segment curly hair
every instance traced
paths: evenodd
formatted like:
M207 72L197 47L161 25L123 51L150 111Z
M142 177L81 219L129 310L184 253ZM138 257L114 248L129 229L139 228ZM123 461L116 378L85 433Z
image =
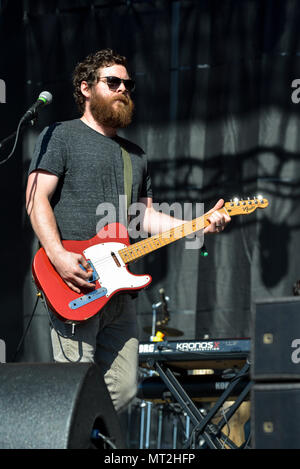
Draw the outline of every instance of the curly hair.
M86 81L89 87L93 86L98 80L97 73L99 68L111 66L115 64L119 64L127 67L127 61L126 57L120 55L115 53L112 49L103 49L87 56L82 62L78 63L74 70L73 75L73 84L74 90L73 95L78 108L81 113L83 113L85 109L85 98L81 91L81 82Z

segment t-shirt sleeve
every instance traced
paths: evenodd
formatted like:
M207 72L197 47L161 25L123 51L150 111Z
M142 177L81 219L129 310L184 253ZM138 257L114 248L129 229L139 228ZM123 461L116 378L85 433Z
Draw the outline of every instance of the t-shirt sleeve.
M58 124L54 124L45 128L39 136L36 143L34 152L29 169L29 174L34 171L40 169L47 171L54 174L59 177L60 177L64 174L66 166L66 155L67 157L66 145L63 139L59 134L58 129Z

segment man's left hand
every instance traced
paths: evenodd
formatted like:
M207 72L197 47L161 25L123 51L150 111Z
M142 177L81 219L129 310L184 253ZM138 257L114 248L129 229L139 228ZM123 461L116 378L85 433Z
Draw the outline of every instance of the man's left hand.
M231 220L230 216L226 213L218 211L224 206L224 200L220 199L212 209L208 212L206 213L210 216L206 219L208 219L210 223L204 230L204 234L211 233L219 233L223 231L227 225Z

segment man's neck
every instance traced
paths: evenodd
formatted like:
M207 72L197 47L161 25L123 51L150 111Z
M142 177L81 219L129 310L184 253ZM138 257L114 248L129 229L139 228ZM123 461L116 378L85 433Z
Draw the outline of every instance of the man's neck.
M87 125L90 127L94 130L108 137L115 137L117 133L117 129L110 127L105 126L100 124L96 121L95 120L92 115L86 112L85 112L80 119Z

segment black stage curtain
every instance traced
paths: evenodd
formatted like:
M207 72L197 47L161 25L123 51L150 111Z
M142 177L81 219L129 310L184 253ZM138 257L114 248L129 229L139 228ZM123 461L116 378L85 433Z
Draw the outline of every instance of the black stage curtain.
M197 203L203 202L206 211L220 198L252 197L260 193L269 200L269 207L247 216L234 217L223 235L205 236L208 257L200 256L200 249L192 249L192 240L181 240L143 259L136 267L137 271L151 273L153 280L151 286L137 298L137 306L141 340L150 336L143 328L151 326L152 305L160 299L159 290L162 286L169 297L170 326L179 329L185 338L220 337L245 337L251 334L251 313L256 299L291 295L293 283L299 278L299 252L297 244L299 236L299 124L297 96L294 80L300 76L299 39L298 30L300 7L298 0L146 1L28 1L18 2L19 16L13 16L11 2L2 2L1 21L7 27L1 30L1 77L12 83L6 104L1 104L1 138L15 129L19 117L43 90L49 90L54 96L53 104L41 112L37 125L22 136L22 155L1 168L3 210L2 249L4 286L2 302L5 318L1 334L7 341L9 359L13 354L17 340L28 323L35 301L31 278L30 266L36 245L24 208L24 191L27 171L36 137L42 128L52 122L77 117L72 95L71 74L77 62L89 53L105 47L110 47L127 56L137 83L135 121L123 134L143 147L148 154L156 203L178 203L187 217L195 215ZM40 303L25 341L25 346L19 360L46 360L49 355L48 319ZM16 99L14 82L19 82L18 93L23 97Z

